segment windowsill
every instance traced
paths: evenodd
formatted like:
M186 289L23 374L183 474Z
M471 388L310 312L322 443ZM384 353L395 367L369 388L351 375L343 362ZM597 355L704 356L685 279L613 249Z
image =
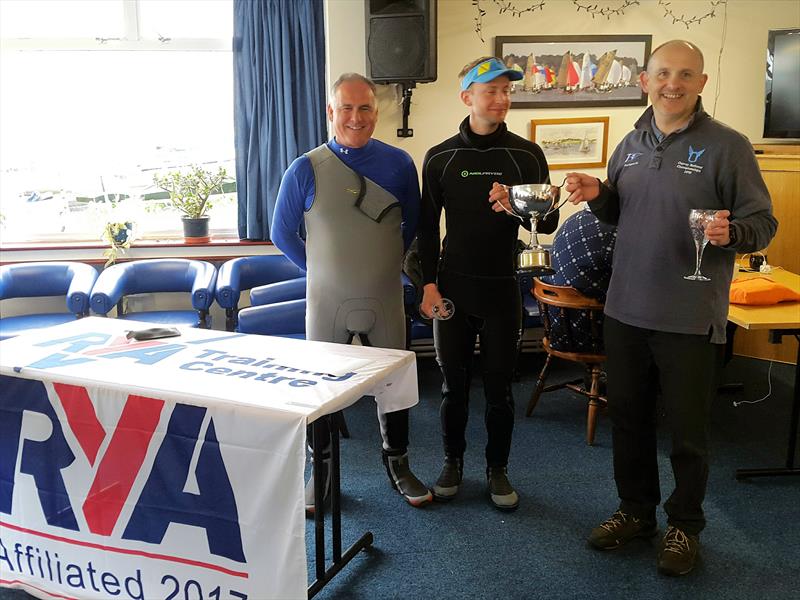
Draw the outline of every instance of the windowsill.
M209 242L187 244L182 238L147 239L149 238L139 239L132 243L131 248L154 248L177 247L207 247L241 245L273 245L268 241L259 241L241 240L237 238L213 237ZM98 248L102 250L106 248L107 244L101 242L85 241L70 241L61 240L57 241L16 242L6 243L0 243L0 251L29 250L89 249Z
M280 253L271 242L240 240L236 238L214 237L209 242L188 244L181 238L163 239L141 239L134 242L131 247L119 255L118 261L152 258L171 258L180 257L215 260L224 260L241 256ZM0 264L34 261L72 260L94 264L104 264L106 259L102 256L108 245L100 242L73 242L63 241L39 242L0 243Z

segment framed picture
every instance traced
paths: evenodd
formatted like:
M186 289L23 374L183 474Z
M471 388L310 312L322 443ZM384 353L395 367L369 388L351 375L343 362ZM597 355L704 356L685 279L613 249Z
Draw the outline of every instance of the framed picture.
M531 121L531 139L541 147L547 159L550 170L566 170L605 167L607 161L608 117L583 117L584 118L536 119Z
M561 36L511 36L495 38L495 54L509 66L523 73L523 80L513 82L511 108L563 108L609 106L647 106L647 97L639 86L639 75L645 68L650 54L652 35L565 35Z

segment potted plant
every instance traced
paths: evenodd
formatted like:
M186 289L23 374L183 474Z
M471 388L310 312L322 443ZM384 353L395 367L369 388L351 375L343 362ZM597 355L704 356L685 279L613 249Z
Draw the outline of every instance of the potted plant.
M125 250L129 248L133 239L133 223L129 221L122 222L106 222L102 236L103 240L107 242L110 246L104 251L103 255L107 260L104 266L107 267L115 263L120 254L124 254Z
M160 188L169 194L169 203L182 214L182 218L184 234L187 243L200 243L209 241L209 219L207 212L211 207L210 195L223 192L222 186L227 180L227 172L223 167L219 167L216 173L207 170L197 165L193 165L186 171L172 171L164 175L154 175L153 182Z

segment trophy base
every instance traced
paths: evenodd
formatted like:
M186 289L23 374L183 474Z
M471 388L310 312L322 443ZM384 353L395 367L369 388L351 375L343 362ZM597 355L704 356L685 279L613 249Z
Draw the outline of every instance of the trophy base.
M550 256L548 251L543 249L532 249L530 248L523 251L518 257L518 269L523 272L530 273L536 276L552 275L556 272L551 266Z

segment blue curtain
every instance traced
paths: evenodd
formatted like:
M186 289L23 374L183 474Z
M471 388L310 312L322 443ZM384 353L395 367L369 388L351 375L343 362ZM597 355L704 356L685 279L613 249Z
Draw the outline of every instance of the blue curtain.
M288 165L298 156L326 141L325 88L324 62L325 58L323 0L234 0L234 114L237 188L238 194L238 232L241 239L268 240L271 221L281 177Z

